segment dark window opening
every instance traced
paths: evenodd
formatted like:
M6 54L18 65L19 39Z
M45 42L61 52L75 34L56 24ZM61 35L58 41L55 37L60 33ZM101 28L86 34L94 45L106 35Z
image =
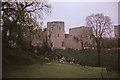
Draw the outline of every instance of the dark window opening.
M85 45L87 48L89 45L89 44L86 40Z
M54 28L55 27L52 27L52 31Z
M62 47L64 47L64 42L62 42Z
M57 36L59 37L59 33Z
M79 41L78 37L75 37L74 35L73 40L76 40L76 42L80 42Z
M61 27L59 27L59 30L61 30Z
M51 42L51 47L53 47L53 42Z
M51 33L48 37L50 38L51 37Z

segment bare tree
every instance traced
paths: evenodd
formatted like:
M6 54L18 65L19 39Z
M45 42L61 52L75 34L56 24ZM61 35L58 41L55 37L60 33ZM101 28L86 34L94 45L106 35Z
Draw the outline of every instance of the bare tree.
M93 14L91 15L86 17L86 22L87 26L93 27L92 28L93 32L93 37L96 43L96 46L98 54L98 65L102 64L101 63L100 61L102 60L100 60L101 54L100 56L101 50L101 41L104 35L105 36L109 36L112 31L112 26L113 28L111 20L109 16L105 16L102 14Z

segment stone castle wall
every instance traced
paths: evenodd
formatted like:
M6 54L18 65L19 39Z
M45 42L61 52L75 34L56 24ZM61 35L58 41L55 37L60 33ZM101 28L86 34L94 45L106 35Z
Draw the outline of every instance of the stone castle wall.
M47 25L47 37L48 45L50 46L52 50L55 49L62 49L63 45L63 42L65 38L64 24L64 22L60 21L54 21L52 22L48 22Z
M114 34L115 38L120 38L120 25L115 25L114 28Z
M69 29L69 33L70 32L68 37L66 37L65 42L65 47L70 48L76 49L80 50L85 48L86 47L92 47L92 43L93 45L92 40L92 28L91 27L87 27L81 26L83 27L78 27ZM70 42L71 43L68 42L69 40Z
M85 47L91 47L92 41L91 34L92 36L92 28L90 27L81 27L73 28L69 29L70 34L65 34L64 27L64 22L58 21L54 21L52 22L48 22L47 25L47 39L48 43L52 50L55 49L71 48L80 50L84 48Z
M64 39L64 44L65 48L70 48L79 50L83 49L81 47L81 42L79 38L69 34L66 34L65 41Z
M92 33L92 28L91 27L87 27L81 26L82 27L71 28L70 27L69 32L71 35L78 36L88 36L89 37Z

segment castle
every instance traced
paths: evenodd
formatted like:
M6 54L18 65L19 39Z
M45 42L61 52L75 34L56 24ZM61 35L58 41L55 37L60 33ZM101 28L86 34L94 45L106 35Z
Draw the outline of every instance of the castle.
M47 25L47 41L48 45L52 50L57 49L63 49L70 48L80 50L86 48L92 48L94 43L93 42L92 33L92 29L91 27L87 27L81 26L83 27L70 28L69 30L69 34L65 34L64 26L64 22L62 21L54 21L52 22L48 22Z
M62 21L55 21L51 22L48 22L47 25L47 30L46 28L43 32L42 30L42 37L43 37L41 41L39 38L35 38L35 39L33 38L32 42L32 46L37 46L41 47L44 43L45 42L47 42L48 46L52 49L50 50L60 49L64 49L71 48L76 50L80 50L88 48L94 49L96 48L96 44L95 42L92 33L93 35L92 27L85 27L83 26L74 28L70 28L69 30L69 34L65 34L65 30L63 29L65 29L64 22ZM118 38L120 38L119 31L117 30L120 30L120 25L117 26L116 24L114 27L114 33L115 37L108 38L106 37L102 38L102 41L101 45L103 49L113 48L117 48L118 46Z

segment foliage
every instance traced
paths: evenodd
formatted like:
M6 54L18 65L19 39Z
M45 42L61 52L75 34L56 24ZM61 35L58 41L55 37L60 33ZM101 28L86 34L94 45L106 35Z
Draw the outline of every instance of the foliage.
M51 14L51 8L50 10L51 6L45 1L40 1L42 2L2 2L2 31L3 51L4 51L9 48L12 47L18 47L23 49L27 48L25 46L25 44L29 46L29 42L27 41L29 41L28 34L31 33L32 33L33 29L36 28L38 29L40 25L39 24L36 20L37 15L40 19L42 17L43 13L49 14L50 12Z

